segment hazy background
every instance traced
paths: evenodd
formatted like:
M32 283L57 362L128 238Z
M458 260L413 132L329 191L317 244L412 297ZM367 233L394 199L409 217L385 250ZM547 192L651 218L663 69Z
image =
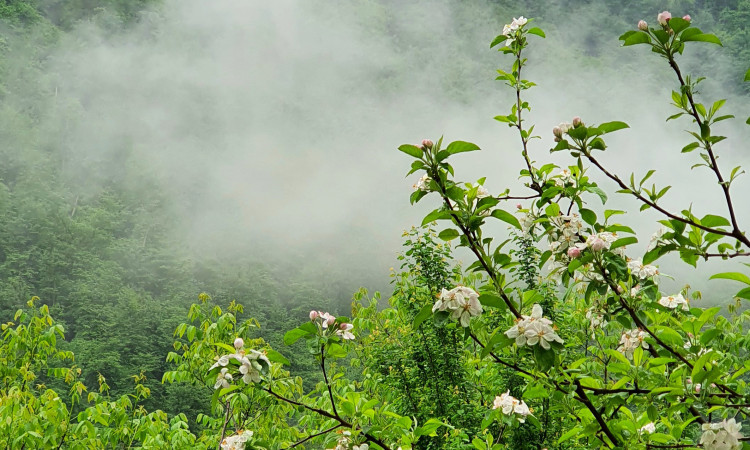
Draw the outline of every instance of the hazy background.
M347 287L387 288L388 271L400 249L402 232L439 204L429 196L414 208L407 201L418 174L404 179L410 160L395 147L426 138L475 141L484 151L456 157L457 178L470 182L487 175L487 186L495 193L510 187L515 195L527 195L517 178L522 165L517 135L491 117L509 112L512 92L494 79L496 67L509 68L510 57L489 49L489 43L514 16L535 15L548 34L545 41L532 36L525 76L540 85L527 94L534 111L526 117L543 139L532 141L531 156L539 162L575 163L563 154L549 155L552 126L578 115L586 122L625 120L633 128L608 138L609 150L600 158L624 178L656 168L655 182L675 185L663 203L676 211L694 204L695 215L726 213L719 188L706 170L690 170L699 155L680 155L680 149L689 142L687 120L663 123L672 112L669 92L676 85L667 66L644 48L620 48L616 36L634 26L639 18L655 21L656 9L638 17L606 17L595 8L569 7L562 16L499 6L483 1L321 1L173 0L142 16L140 23L126 32L112 32L106 15L77 27L47 59L46 96L49 107L41 113L42 140L65 148L65 174L77 183L81 198L95 196L109 179L152 177L174 202L164 209L178 218L181 250L200 258L245 255L289 261L300 272L311 266L346 276ZM686 51L685 68L699 68L701 75L717 74L724 63L719 48L698 44ZM739 145L749 137L737 120L737 128L719 127L733 138L719 147L724 172L749 160ZM673 259L661 261L663 272L689 276L692 284L706 288L706 270L695 273ZM648 212L625 219L646 239L658 228L655 215ZM742 178L734 185L743 224L750 222L742 197L749 187ZM746 98L736 98L725 107L740 117L748 115ZM722 95L718 81L709 79L702 90L711 101ZM607 207L637 210L637 203L614 195ZM609 192L614 186L592 169L590 173ZM560 11L559 2L550 2L550 10Z

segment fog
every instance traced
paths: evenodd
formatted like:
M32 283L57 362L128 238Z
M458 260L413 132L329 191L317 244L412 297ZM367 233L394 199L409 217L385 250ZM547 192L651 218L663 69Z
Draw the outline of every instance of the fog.
M67 149L69 176L87 179L82 188L93 195L108 179L123 175L123 147L144 173L159 180L176 206L185 246L198 257L245 252L261 258L288 258L351 275L352 286L371 283L373 288L383 288L401 245L401 234L439 204L431 196L411 207L408 199L418 175L404 178L411 160L395 148L424 138L475 141L484 151L458 156L455 161L457 179L473 181L485 175L493 193L510 187L515 195L529 195L517 178L522 165L518 136L491 118L509 112L512 91L494 79L496 68L509 66L511 58L488 47L504 24L525 11L493 6L488 2L428 1L319 1L175 0L143 15L139 24L125 32L112 33L103 19L80 25L48 60L57 105L43 116L46 129L56 132L52 138ZM687 120L664 122L672 112L669 92L676 84L666 64L644 48L620 48L615 36L633 26L639 17L610 19L606 25L618 31L603 33L595 11L577 10L566 17L542 16L536 24L547 30L547 40L532 36L525 76L539 84L527 94L534 111L526 117L543 139L532 141L531 154L536 161L575 164L567 154L550 155L551 127L576 115L591 123L622 119L633 127L612 136L601 160L624 178L655 168L657 185L675 185L663 204L676 211L693 206L695 215L726 213L718 185L705 168L690 169L698 160L697 154L681 155L679 150L689 141ZM739 121L720 130L733 138L718 147L724 172L749 160L738 146L748 138ZM721 51L700 43L686 52L686 67L700 69L702 59L721 65ZM673 259L664 259L662 272L690 276L692 284L707 288L705 270L694 273ZM622 219L646 237L658 229L656 214L647 212ZM637 211L638 203L614 193L606 207ZM748 115L747 100L738 98L725 107L740 117ZM709 78L702 92L715 100L723 88ZM610 193L615 186L592 168L589 173ZM749 189L742 178L733 187L740 199ZM740 222L750 224L746 208L740 208ZM499 237L507 233L500 223L493 228ZM603 210L595 196L591 197L594 209Z

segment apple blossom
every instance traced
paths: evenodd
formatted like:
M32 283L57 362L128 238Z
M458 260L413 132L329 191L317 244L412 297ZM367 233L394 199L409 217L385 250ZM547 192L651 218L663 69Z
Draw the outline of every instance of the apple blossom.
M221 450L245 450L245 443L253 436L253 432L249 430L245 430L235 435L225 438L220 445Z
M643 426L639 429L639 433L644 434L642 433L650 434L655 432L655 425L653 422L649 422Z
M345 340L352 340L356 338L351 332L354 326L350 323L341 323L339 326L340 329L336 331L336 334Z
M524 401L515 398L509 394L509 390L494 399L493 404L493 409L500 409L504 415L510 415L517 414L519 422L524 423L526 417L532 413Z
M549 349L551 342L563 343L563 341L555 331L551 320L543 317L543 308L538 304L534 304L532 308L532 313L530 316L522 315L522 318L516 320L516 324L505 332L506 336L511 339L515 339L516 345L521 346L526 345L531 346L539 344L543 349Z
M238 350L242 349L244 346L244 340L241 338L239 337L235 339L234 344L235 349Z
M663 11L657 15L657 20L659 24L663 26L667 26L668 25L668 21L670 20L672 16L670 15L672 14L667 11Z
M659 274L658 270L655 266L643 264L641 260L630 260L627 264L628 269L630 269L632 275L637 278L644 279L652 277Z
M313 310L309 312L309 317L311 321L315 321L316 320L318 316L318 312L314 310Z
M477 191L476 198L479 199L485 198L490 196L489 192L484 186L480 185L477 187Z
M682 294L678 294L674 296L664 296L657 302L661 305L667 308L674 309L681 305L682 310L689 310L689 305L687 301Z
M638 23L638 29L640 29L642 31L648 31L648 25L646 21L642 20L641 19Z
M468 327L471 318L481 315L483 309L479 301L479 294L470 288L462 286L458 286L449 291L443 288L439 296L438 300L432 308L433 313L439 311L446 311L451 313L451 319L459 321L462 327Z
M227 368L222 368L220 372L216 375L216 381L214 385L214 389L217 389L221 388L225 389L230 387L230 383L234 377L229 373Z
M621 336L620 345L617 350L622 353L628 358L631 359L636 348L641 347L644 349L649 349L649 344L643 340L648 335L645 331L638 329L632 329L634 330L625 331Z
M685 20L689 22L692 20L690 15L689 14L684 16L683 15L683 20Z
M742 442L743 436L740 432L741 425L736 422L734 418L717 423L706 423L702 425L703 432L701 436L700 443L705 450L738 450L742 448Z
M422 139L421 146L424 148L428 149L432 149L433 145L434 145L433 141L428 139L424 139L423 141Z
M428 191L428 186L431 179L430 178L427 174L425 174L413 185L413 189L416 190L424 191Z
M560 126L554 126L552 130L554 136L558 138L562 138L563 132Z
M578 258L581 254L581 249L577 247L572 247L568 248L567 253L568 257L572 259Z
M580 117L579 116L575 116L572 121L572 124L574 128L577 128L582 125L582 121Z

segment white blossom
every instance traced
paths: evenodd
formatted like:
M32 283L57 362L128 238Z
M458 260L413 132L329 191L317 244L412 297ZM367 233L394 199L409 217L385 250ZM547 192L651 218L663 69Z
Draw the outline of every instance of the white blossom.
M508 415L517 414L519 422L523 423L526 417L532 413L524 401L515 398L509 394L509 390L494 399L493 404L493 409L500 409L504 415Z
M340 326L339 330L336 331L336 334L345 340L351 340L355 339L355 337L351 332L354 326L350 323L341 323Z
M739 450L743 447L740 440L744 437L740 432L741 424L737 423L734 418L717 423L708 423L702 425L703 433L701 436L700 443L705 450Z
M543 317L543 312L542 307L538 304L534 304L532 308L532 314L529 316L523 314L521 319L517 319L515 325L505 332L508 338L514 339L518 346L529 345L527 346L539 345L545 349L550 349L550 342L555 342L564 343L560 336L554 330L552 321Z
M470 288L463 286L458 286L450 290L442 289L438 300L432 308L433 313L437 311L447 311L451 313L451 319L458 320L463 327L468 327L471 318L481 315L483 309L479 301L479 294Z
M221 442L220 446L222 450L244 450L246 442L253 436L253 432L249 430L246 430L235 435L227 437Z
M635 329L623 332L619 343L620 345L617 350L625 355L627 358L632 359L633 353L636 348L641 347L645 350L649 348L649 344L644 339L647 335L647 333L640 329Z
M485 198L490 196L490 192L483 186L478 184L477 189L476 198L479 199Z
M666 242L661 239L664 234L670 230L663 225L659 230L652 235L650 239L650 242L646 250L649 251Z
M649 422L643 426L639 429L639 433L644 434L642 433L650 434L655 432L655 425L653 422Z
M646 264L643 264L641 260L631 260L627 262L627 266L633 276L642 279L649 278L659 274L658 269L654 266Z
M225 389L230 387L230 383L234 377L229 373L227 368L222 368L220 372L217 375L215 384L213 389L217 389L221 388Z
M413 186L414 190L427 191L428 191L428 189L429 183L431 179L430 178L427 174L424 174Z
M679 294L671 296L665 296L660 299L658 303L663 306L670 309L674 309L681 306L681 309L686 311L689 310L689 305L687 301L682 294Z
M589 326L592 332L593 333L597 328L601 328L605 327L608 323L604 318L605 317L594 308L588 309L585 317L589 320L590 324Z

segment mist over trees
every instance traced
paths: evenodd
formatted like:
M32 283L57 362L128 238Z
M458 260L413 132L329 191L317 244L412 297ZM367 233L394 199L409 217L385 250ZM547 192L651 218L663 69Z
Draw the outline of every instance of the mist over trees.
M387 120L406 104L413 108L404 115L436 118L442 107L455 114L439 124L458 123L500 86L493 80L498 61L486 45L513 16L533 17L552 42L535 59L571 58L583 71L615 71L643 82L641 58L616 47L617 37L664 9L689 12L693 22L722 41L724 49L701 47L686 57L685 70L707 75L706 92L722 89L735 105L746 104L748 84L742 82L750 57L750 1L563 1L399 2L384 0L281 2L275 7L242 6L242 10L269 14L252 18L253 38L263 22L283 36L284 12L319 14L320 25L302 24L313 32L338 23L322 41L342 43L332 54L296 54L294 39L266 47L255 41L231 42L244 18L233 18L227 34L210 44L215 59L196 63L185 56L199 53L202 40L220 26L210 21L232 13L233 2L185 2L149 0L9 0L0 6L0 320L4 325L1 416L23 418L28 427L0 426L0 441L9 448L78 448L101 445L107 448L214 448L242 427L292 417L269 442L269 431L256 431L257 448L286 448L312 435L307 448L331 448L341 441L375 447L401 432L403 448L495 448L487 435L504 436L506 448L623 448L624 438L582 425L549 393L510 366L494 371L460 324L436 324L426 314L439 294L460 284L478 287L484 279L467 269L475 261L468 250L451 251L437 236L439 229L402 231L420 223L427 211L412 212L404 197L403 160L391 156L402 136L416 139L408 124ZM237 360L234 383L252 370L284 380L276 394L312 404L336 417L308 418L300 405L274 403L273 392L249 389L233 397L212 388L224 365L202 373L190 358L213 360L213 352L229 352L237 335L245 340L235 351L262 349L252 363ZM504 392L545 412L524 422L486 423L493 399ZM548 315L555 302L555 288L534 281L523 283ZM369 127L395 130L382 153L367 155ZM354 323L359 348L309 312L331 312L336 327ZM307 84L368 60L367 65L348 68L358 77L326 84ZM680 438L700 438L697 423L683 425L687 433L659 443L681 445ZM503 328L503 315L484 305L486 326ZM512 258L539 258L521 242L516 235ZM154 62L166 57L180 68L181 79ZM264 91L264 81L289 90L283 99ZM275 73L287 59L298 61L299 73ZM337 413L331 385L352 409ZM237 67L248 71L222 72L222 62L245 58ZM45 416L53 424L65 409L67 428L44 427ZM503 344L498 338L482 329L476 342ZM311 435L334 426L355 433ZM363 399L376 391L386 400L373 406ZM739 336L743 323L716 325ZM380 303L357 287L383 291ZM369 425L350 419L373 410ZM580 427L577 444L560 438ZM289 329L309 343L292 345ZM747 157L733 149L729 157L747 163ZM601 404L614 418L619 405ZM240 413L242 401L261 406ZM432 66L435 54L452 65ZM225 411L237 411L228 430ZM563 321L584 310L560 312ZM442 27L431 27L429 10ZM340 180L330 176L329 168L340 170ZM239 46L250 52L234 58ZM438 357L447 349L456 359ZM366 41L371 58L358 46ZM82 441L65 445L73 434ZM653 77L672 81L663 71ZM381 198L375 204L363 192ZM269 65L252 69L262 59Z

